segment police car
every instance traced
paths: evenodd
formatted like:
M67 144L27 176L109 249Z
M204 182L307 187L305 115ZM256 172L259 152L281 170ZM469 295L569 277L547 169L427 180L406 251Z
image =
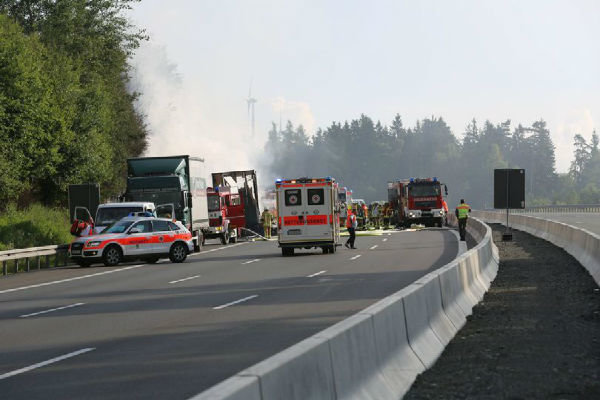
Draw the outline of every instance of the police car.
M87 266L96 262L102 262L107 266L114 266L123 261L140 259L152 263L157 262L159 258L168 257L173 263L180 263L184 261L189 253L193 252L194 247L191 233L179 222L174 222L169 219L150 217L131 216L123 218L106 228L101 234L77 238L69 247L69 254L72 259L81 266Z

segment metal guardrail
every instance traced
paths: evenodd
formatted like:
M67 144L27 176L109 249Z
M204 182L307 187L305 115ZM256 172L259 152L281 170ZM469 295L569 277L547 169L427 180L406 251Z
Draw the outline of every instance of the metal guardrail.
M581 205L550 205L542 206L528 207L524 209L511 209L509 213L514 214L537 213L600 213L600 204L583 204ZM499 209L487 209L483 211L503 211L505 210Z
M0 260L2 267L2 275L5 276L11 273L14 274L18 273L20 270L28 272L33 268L38 270L42 268L50 268L52 263L53 267L58 267L59 265L66 266L68 262L68 245L55 245L13 250L0 251ZM24 260L25 264L21 264L20 260ZM32 259L35 259L32 266Z

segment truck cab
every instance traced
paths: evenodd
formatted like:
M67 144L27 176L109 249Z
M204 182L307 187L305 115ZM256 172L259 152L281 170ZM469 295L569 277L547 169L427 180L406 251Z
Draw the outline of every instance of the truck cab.
M204 237L209 239L214 238L220 238L222 244L235 243L241 235L241 225L236 219L238 216L237 207L241 204L241 200L239 194L232 194L230 187L221 186L213 188L211 187L207 188L207 200L209 223L209 227L204 229Z

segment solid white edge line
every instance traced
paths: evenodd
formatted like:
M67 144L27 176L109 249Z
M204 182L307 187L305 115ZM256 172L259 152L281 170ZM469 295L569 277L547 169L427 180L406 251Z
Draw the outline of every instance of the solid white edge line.
M69 305L65 306L56 308L28 314L18 316L21 318L25 318L33 316L40 315L52 312L71 308L83 305L86 303L76 303Z
M55 281L21 287L13 288L0 291L0 294L8 293L18 291L40 287L62 283L83 279L98 276L114 273L141 267L147 264L141 264L139 265L135 265L113 270L87 275L71 278Z
M373 250L378 247L378 245L374 245L369 249L372 250Z
M234 244L224 245L221 247L213 249L200 251L201 252L196 252L189 255L187 256L190 257L198 256L212 252L231 248L247 244L252 242L241 242L243 243L238 243Z
M202 275L195 275L197 276L192 276L177 280L171 281L168 283L171 284L177 283L193 279L199 278Z
M95 348L87 348L80 350L57 357L49 360L45 361L23 368L16 370L0 375L0 380L4 379L23 373L45 366L51 364L89 352L95 350Z
M349 259L351 260L355 260L359 258L360 257L361 257L360 253L359 255L356 255Z
M324 270L307 276L309 278L315 277L324 273L328 271Z
M254 298L258 297L258 295L252 295L247 297L228 303L218 306L212 308L215 310L219 310L236 304L250 300Z

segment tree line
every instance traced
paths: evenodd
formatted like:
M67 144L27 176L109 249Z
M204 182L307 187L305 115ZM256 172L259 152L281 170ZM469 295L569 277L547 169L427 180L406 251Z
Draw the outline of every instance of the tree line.
M463 197L475 208L493 208L493 170L497 168L524 168L526 172L526 200L528 206L554 204L600 203L600 157L598 153L598 137L594 131L590 144L580 135L575 136L575 158L568 174L557 174L555 164L555 149L546 122L540 119L527 126L520 124L513 126L510 119L496 124L489 121L479 124L475 119L469 123L460 139L455 136L443 118L434 116L419 121L412 127L405 127L400 115L396 115L388 126L374 120L363 114L357 119L345 123L335 122L310 137L301 125L296 127L290 122L282 129L273 124L265 148L272 177L334 176L341 185L353 189L355 198L362 198L368 201L387 200L387 181L413 177L437 177L449 187L449 201L453 204Z
M136 0L0 0L0 207L12 202L24 206L34 201L53 206L66 204L66 189L70 183L100 182L104 195L113 195L122 187L126 169L125 158L142 154L147 145L148 133L142 116L134 108L135 93L128 91L129 71L128 58L145 37L144 32L131 25L123 14Z

